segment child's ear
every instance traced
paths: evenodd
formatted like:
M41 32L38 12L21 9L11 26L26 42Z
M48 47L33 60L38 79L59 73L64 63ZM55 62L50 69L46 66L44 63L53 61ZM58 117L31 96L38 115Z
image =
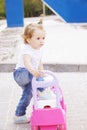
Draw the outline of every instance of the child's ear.
M27 42L30 43L30 38L27 38Z

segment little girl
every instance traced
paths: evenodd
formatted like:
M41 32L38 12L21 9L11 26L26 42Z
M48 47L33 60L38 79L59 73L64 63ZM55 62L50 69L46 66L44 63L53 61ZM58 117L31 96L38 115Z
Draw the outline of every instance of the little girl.
M21 87L23 91L22 97L21 98L16 109L14 121L16 123L25 123L29 122L29 118L28 120L25 114L26 114L26 109L27 107L30 103L32 96L32 90L31 81L33 76L37 77L41 77L42 75L43 66L41 58L42 58L42 55L41 48L44 44L45 34L45 32L41 23L39 24L37 24L33 23L35 24L30 24L26 26L23 36L24 42L24 47L20 55L19 60L16 66L14 73L13 73L15 81L16 81L19 86L21 86ZM39 88L39 91L43 92L43 88Z

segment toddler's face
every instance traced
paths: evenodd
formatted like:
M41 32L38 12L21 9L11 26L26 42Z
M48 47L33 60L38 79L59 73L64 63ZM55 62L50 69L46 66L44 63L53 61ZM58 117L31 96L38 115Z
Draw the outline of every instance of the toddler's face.
M37 49L39 49L44 45L45 33L43 30L38 29L37 31L36 29L32 37L29 41L29 45L30 44L32 48Z

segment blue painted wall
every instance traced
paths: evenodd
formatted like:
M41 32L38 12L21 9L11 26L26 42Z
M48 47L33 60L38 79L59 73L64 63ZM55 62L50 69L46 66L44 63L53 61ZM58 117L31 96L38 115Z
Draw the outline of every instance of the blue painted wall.
M24 11L23 4L23 0L5 0L6 10L7 25L9 27L20 27L24 26Z
M72 23L76 22L77 23L83 22L81 23L86 22L87 22L87 0L42 0L45 2L57 13L67 22Z

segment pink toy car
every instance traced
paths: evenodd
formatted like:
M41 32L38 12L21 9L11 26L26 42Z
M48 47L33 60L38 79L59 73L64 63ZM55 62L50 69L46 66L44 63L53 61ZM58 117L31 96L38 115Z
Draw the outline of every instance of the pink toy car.
M58 84L58 80L56 76L54 75L55 74L49 71L45 71L45 73L49 76L46 76L44 81L37 81L35 77L32 80L33 94L34 100L34 104L33 111L31 117L30 123L31 127L31 130L66 130L66 107L62 93L62 92ZM45 89L49 87L47 86L51 86L50 88L52 89L49 89L55 93L55 98L46 100L39 100L37 94L37 88L39 88L43 86ZM50 77L52 78L47 78Z

